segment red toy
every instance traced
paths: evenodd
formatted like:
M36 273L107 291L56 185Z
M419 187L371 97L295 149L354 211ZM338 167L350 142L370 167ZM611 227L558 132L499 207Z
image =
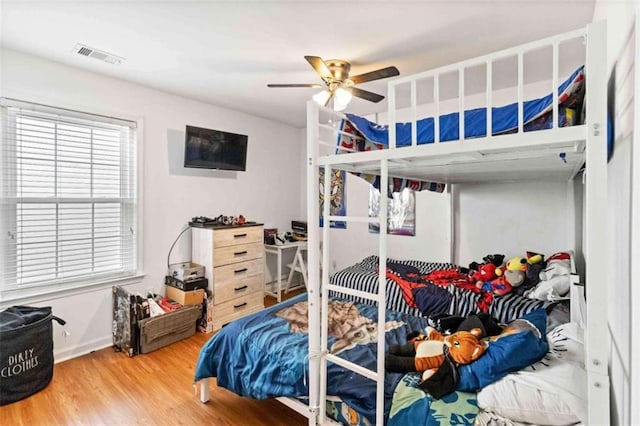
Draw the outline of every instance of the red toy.
M482 284L486 281L490 281L497 278L496 270L497 268L495 264L489 263L478 265L478 269L472 272L470 276L471 281L477 286L482 287Z
M508 293L512 291L513 287L509 282L506 275L504 275L490 281L480 282L479 281L476 285L480 290L490 292L497 295L503 295Z

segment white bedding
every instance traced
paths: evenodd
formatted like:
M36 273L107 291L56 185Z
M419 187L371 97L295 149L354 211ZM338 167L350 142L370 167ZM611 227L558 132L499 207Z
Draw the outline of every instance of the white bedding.
M507 418L515 424L519 422L535 424L556 425L564 425L586 422L587 404L587 375L584 369L584 349L582 331L576 323L567 323L557 327L547 335L550 351L542 360L520 371L510 374L499 381L482 389L478 394L478 406L484 410Z

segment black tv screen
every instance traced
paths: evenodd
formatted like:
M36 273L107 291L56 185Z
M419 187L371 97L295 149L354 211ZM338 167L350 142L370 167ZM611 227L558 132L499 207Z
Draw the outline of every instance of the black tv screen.
M247 136L233 133L210 129L201 128L187 125L186 130L185 152L184 167L199 168L241 171L246 171Z

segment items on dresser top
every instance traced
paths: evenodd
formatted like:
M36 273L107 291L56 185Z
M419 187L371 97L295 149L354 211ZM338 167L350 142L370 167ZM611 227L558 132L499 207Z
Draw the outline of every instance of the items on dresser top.
M230 321L264 308L264 266L263 225L258 223L232 226L192 227L192 261L205 266L205 276L209 281L209 288L212 293L213 305L212 313L213 325L212 330L217 330Z
M246 224L249 225L254 225L257 223L253 221L247 221L243 215L233 216L220 215L214 218L210 218L206 216L201 216L193 217L189 224L190 226L201 227L224 226L241 226Z

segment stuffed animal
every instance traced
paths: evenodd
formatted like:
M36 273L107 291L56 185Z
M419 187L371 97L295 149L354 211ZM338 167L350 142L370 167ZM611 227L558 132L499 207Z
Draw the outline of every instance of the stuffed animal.
M562 299L569 293L570 289L571 258L568 253L561 252L553 255L548 258L545 269L539 272L539 281L534 288L530 289L525 295L530 298L553 301Z
M478 269L471 274L470 275L471 281L476 284L477 287L480 282L480 284L486 281L490 281L496 278L497 276L496 272L497 268L494 264L488 263L484 264L478 265Z
M505 266L496 270L497 278L490 282L492 292L501 295L508 293L517 287L521 286L525 281L528 263L527 259L519 257L514 257L506 262Z
M512 291L514 286L509 282L508 277L512 275L517 278L522 274L522 278L524 276L522 272L512 271L506 271L505 274L491 281L482 282L475 285L482 291L489 292L493 293L497 295L504 295ZM521 283L523 280L514 279L514 283Z
M531 288L537 285L540 281L539 275L546 267L546 263L543 255L538 253L526 251L527 261L527 267L525 273L525 280L523 284L516 289L518 294L522 295Z
M540 272L539 277L541 281L549 280L556 276L567 275L571 274L571 265L570 254L561 252L553 255L548 259L546 268Z
M490 254L482 258L484 264L492 264L498 267L502 265L505 256L500 254ZM476 262L471 262L470 266L469 264L469 269L476 270L478 269L478 266L482 265Z
M505 270L517 271L519 270L525 272L528 264L527 259L520 257L514 257L507 261L507 262L505 266Z
M404 345L392 345L385 358L385 367L388 371L401 373L414 372L421 372L423 381L434 375L445 361L445 352L453 362L461 365L468 364L480 357L486 351L486 343L478 339L482 332L481 328L474 328L469 331L461 331L445 336L430 326L426 328L427 336L421 335L412 341Z
M484 257L483 258L484 263L480 264L476 262L469 263L468 277L468 281L476 286L480 282L489 281L497 277L496 270L501 266L504 259L504 255L498 254L491 254Z

